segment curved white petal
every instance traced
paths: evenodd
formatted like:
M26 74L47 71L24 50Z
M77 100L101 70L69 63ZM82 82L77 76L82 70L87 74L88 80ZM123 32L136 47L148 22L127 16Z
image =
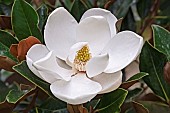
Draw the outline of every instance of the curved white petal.
M78 24L77 22L67 10L62 7L55 9L49 16L47 20L46 26L45 27L44 36L45 42L47 46L50 51L54 51L55 55L59 58L63 60L67 60L66 59L68 55L68 52L71 46L75 43L76 33L76 28Z
M69 66L70 63L73 64L75 57L77 53L77 51L78 51L84 46L89 44L86 42L79 42L75 44L70 48L68 58L68 62L67 62Z
M33 64L37 69L42 77L44 78L44 80L50 83L51 83L59 79L66 80L64 81L68 81L70 80L72 75L73 75L73 71L72 70L68 70L59 66L57 62L57 60L53 52L52 51L50 52L46 55L47 56L43 58L33 63Z
M68 65L66 61L68 60L65 61L58 58L56 58L57 63L60 67L70 70L73 68L69 65Z
M39 74L37 70L33 65L34 62L42 58L47 55L49 51L46 47L47 46L45 46L41 44L36 44L32 46L27 53L26 57L26 61L29 68L33 73L42 79L43 79L41 75Z
M92 16L104 16L102 17L106 18L107 22L108 21L111 33L111 37L113 37L116 33L116 26L115 25L117 21L117 18L109 11L104 9L98 8L93 8L88 10L83 14L83 15L81 19L81 21L86 18Z
M91 78L92 77L97 76L97 75L102 73L102 71L103 73L108 64L109 58L108 54L104 54L102 55L101 55L91 58L87 63L85 67L86 69L87 76Z
M91 80L86 77L85 73L78 73L77 75L73 76L71 80L67 82L65 81L60 80L55 82L50 85L51 92L58 98L70 104L76 105L79 104L85 103L89 101L96 96L98 92L100 92L102 88L100 84Z
M123 72L119 71L115 73L108 73L110 74L104 73L103 73L99 75L92 78L92 80L96 81L96 82L100 83L101 87L102 85L102 90L98 93L100 94L107 93L117 89L121 84L122 82L122 73Z
M143 38L135 33L130 31L124 31L115 35L115 37L110 40L103 51L104 52L109 53L109 63L105 71L107 73L111 73L116 72L124 68L134 60L139 54L142 48L143 44Z
M77 28L77 42L88 42L90 50L92 54L92 56L93 56L100 53L111 38L111 35L108 23L104 17L100 16L95 16L91 17L87 17L87 18L82 20L79 24Z

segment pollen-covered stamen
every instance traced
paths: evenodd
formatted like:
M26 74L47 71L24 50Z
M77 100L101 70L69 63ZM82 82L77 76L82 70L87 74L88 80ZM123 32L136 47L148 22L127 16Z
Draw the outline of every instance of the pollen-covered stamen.
M86 45L84 46L78 51L77 52L77 53L74 60L74 68L79 71L86 71L85 66L87 61L89 61L91 57L91 53L89 51L89 47Z

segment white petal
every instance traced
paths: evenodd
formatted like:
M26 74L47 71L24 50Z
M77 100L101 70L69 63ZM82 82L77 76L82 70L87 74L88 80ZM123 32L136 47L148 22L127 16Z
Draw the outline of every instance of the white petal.
M108 64L109 58L108 54L102 54L104 55L100 55L92 58L87 62L85 69L86 67L86 72L89 78L90 76L90 78L96 76L97 76L97 75L102 73L102 71L103 73Z
M32 65L33 63L34 62L42 58L47 55L49 51L47 50L49 49L45 48L47 47L41 44L36 44L32 46L27 53L26 57L26 61L29 68L33 73L42 79L44 79L42 77L38 72L36 68Z
M88 42L91 53L92 51L92 56L93 56L100 53L101 51L110 39L111 39L109 26L105 18L101 16L92 16L94 17L89 17L85 19L80 22L77 28L77 42Z
M50 83L51 83L59 79L64 79L62 80L68 81L72 78L71 77L73 74L72 70L68 70L59 66L57 62L56 58L53 52L51 52L53 51L49 52L47 56L35 62L34 63L33 65L37 68L39 72L44 79L45 80Z
M113 38L112 38L106 46L103 52L109 53L109 63L105 71L107 73L111 73L116 72L124 68L134 60L139 54L142 48L143 44L143 38L135 33L130 31L124 31L119 33Z
M69 65L69 61L72 65L73 64L75 57L77 53L77 51L78 51L84 46L88 44L87 42L79 42L75 44L70 48L68 59L69 60L68 63Z
M57 63L60 67L70 70L72 69L72 67L68 65L66 61L68 60L65 61L58 58L56 58Z
M107 93L117 89L121 84L122 82L122 73L123 72L119 71L115 73L108 73L110 74L104 73L103 73L99 75L92 78L92 80L93 80L101 84L102 88L102 91L99 92L99 94Z
M93 8L88 10L83 14L83 15L81 19L81 21L86 18L92 16L104 16L102 17L106 18L107 22L108 21L111 33L111 37L113 37L116 33L116 26L115 25L117 21L117 18L109 11L104 9L98 8Z
M78 74L72 77L71 81L68 82L60 80L61 81L57 81L53 83L52 83L50 87L51 91L55 96L63 101L67 102L67 103L75 105L85 103L89 101L96 96L98 92L100 92L102 88L100 84L91 80L86 77L85 73L78 73Z
M68 52L71 46L75 43L76 33L76 28L78 24L76 21L69 12L65 9L61 7L56 9L49 15L45 28L44 35L45 42L47 46L50 51L54 51L56 56L61 59L65 61L68 55Z
M29 68L32 72L40 78L44 80L43 78L38 71L34 66L31 65L33 65L33 61L28 57L26 55L26 61Z

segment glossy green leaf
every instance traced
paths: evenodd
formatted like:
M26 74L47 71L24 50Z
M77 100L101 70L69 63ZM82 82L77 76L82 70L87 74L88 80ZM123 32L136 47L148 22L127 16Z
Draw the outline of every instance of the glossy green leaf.
M73 5L71 9L71 13L78 22L79 22L80 19L83 14L88 8L88 6L84 4L83 3L81 0L74 0L74 1Z
M39 16L39 27L41 31L43 31L43 27L46 21L46 19L48 15L48 9L46 5L44 4L43 4L38 8L37 12Z
M48 94L52 96L53 96L50 91L50 84L49 84L38 77L30 71L26 63L26 61L24 61L19 64L13 67L14 70L20 74L22 75L20 76L22 76L34 84L39 87Z
M52 111L58 110L62 110L67 108L67 104L64 102L60 100L49 97L48 99L44 101L42 105L41 104L39 108L42 109L46 109Z
M26 2L23 0L15 0L14 5L13 3L12 16L12 26L15 33L16 37L20 40L24 39L30 36L33 36L37 38L42 42L42 36L40 30L38 28L38 16L36 12L31 5Z
M129 82L139 80L144 77L148 75L148 73L142 72L141 72L137 74L128 79L126 82Z
M0 31L0 42L9 48L11 48L9 47L13 44L17 44L18 42L11 34L5 31L1 30Z
M152 89L154 93L162 97L166 100L169 101L170 97L170 85L167 84L164 79L163 74L163 70L164 66L167 61L167 60L166 56L155 49L147 42L145 43L140 56L140 69L141 71L149 73L149 76L147 76L143 78L146 84Z
M135 88L135 89L128 91L128 94L126 98L126 102L131 102L133 100L142 93L143 89L141 88Z
M104 95L101 99L96 108L99 113L118 113L120 111L120 107L123 103L128 93L129 92L123 89L118 89L114 91Z
M12 90L8 93L7 97L7 101L10 103L16 103L18 99L19 100L24 94L24 92L19 90Z
M139 80L148 75L148 73L143 72L139 72L141 73L138 73L133 76L126 81L121 84L121 87L125 89L127 89L133 85L134 84L138 82Z
M152 26L154 38L154 46L160 51L164 53L167 57L170 62L170 32L163 28L157 25L154 25Z
M33 88L25 90L15 89L10 90L7 96L6 95L6 99L9 103L13 103L14 104L20 101L21 99L22 101L22 98L26 97L34 93L33 90L35 90L36 87Z
M9 48L0 42L0 56L6 56L15 61L16 63L17 61L17 60L14 56L13 57L9 51Z
M9 33L5 31L1 30L0 31L0 49L1 53L0 51L0 56L6 56L15 61L16 63L17 61L17 60L14 56L13 57L9 51L11 44L15 44L19 42Z

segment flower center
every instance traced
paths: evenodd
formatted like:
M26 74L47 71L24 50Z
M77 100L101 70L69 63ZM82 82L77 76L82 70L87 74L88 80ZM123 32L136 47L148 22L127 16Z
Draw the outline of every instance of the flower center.
M78 50L74 60L74 68L79 71L84 71L82 72L86 71L85 66L87 61L89 61L91 57L91 52L90 54L88 45L83 46L80 50Z

